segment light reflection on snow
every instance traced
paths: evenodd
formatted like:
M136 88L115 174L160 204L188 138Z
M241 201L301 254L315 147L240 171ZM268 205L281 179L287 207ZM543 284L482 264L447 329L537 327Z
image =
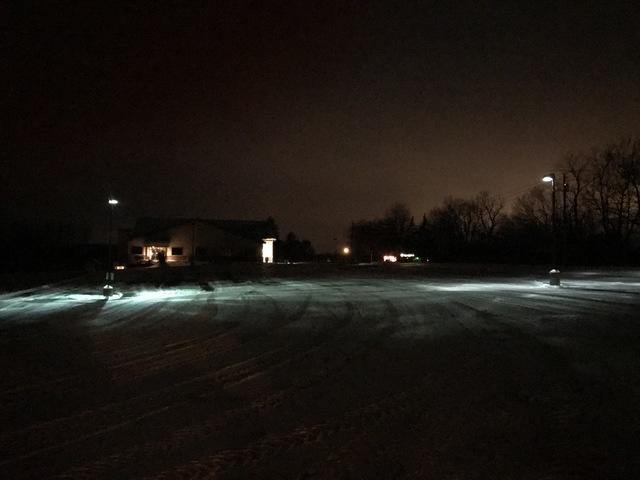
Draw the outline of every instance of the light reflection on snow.
M162 290L152 291L151 290L147 291L137 292L135 296L135 300L143 301L161 299L169 298L175 295L175 291L169 290Z
M573 281L567 281L563 282L567 287L578 288L585 288L607 290L618 290L622 288L627 289L636 289L640 288L640 282L633 282L611 281L604 282L602 281L590 281L577 280Z
M167 290L163 289L155 290L143 290L135 293L135 296L130 299L134 301L153 301L157 300L180 301L187 301L191 297L203 294L200 289L184 288L180 289L171 289Z
M79 302L94 301L104 300L106 298L100 294L71 294L65 296L66 299ZM119 298L123 295L119 292L114 292L110 298Z
M444 285L425 285L425 288L438 291L489 291L520 290L550 288L552 287L546 283L538 281L521 283L497 282L482 282L464 283Z
M567 275L560 287L550 285L544 276L502 277L478 278L468 277L392 279L376 278L272 279L241 283L217 282L213 292L208 292L195 285L173 286L160 289L152 285L119 285L120 290L107 300L99 287L83 286L72 288L60 288L6 295L0 295L0 320L27 321L45 315L76 309L74 314L88 316L96 314L96 322L107 323L137 310L157 307L158 311L182 313L187 302L194 312L209 311L212 303L224 310L250 305L258 317L262 317L262 309L276 303L285 311L294 311L301 299L314 298L305 314L315 318L314 308L355 302L363 305L369 313L384 315L384 302L388 300L400 306L435 300L444 302L464 298L466 294L476 297L493 297L493 303L499 297L516 298L520 301L538 302L545 297L557 307L570 298L572 302L587 300L612 298L621 303L635 302L640 294L640 283L637 276L624 277L619 274L601 278Z

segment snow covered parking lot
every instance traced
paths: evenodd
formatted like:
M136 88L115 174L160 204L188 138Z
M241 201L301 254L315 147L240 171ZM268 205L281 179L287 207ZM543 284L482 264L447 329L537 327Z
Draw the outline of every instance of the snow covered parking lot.
M190 284L159 288L133 284L122 288L122 297L106 301L85 285L0 296L0 425L0 468L11 478L423 478L517 478L521 479L636 478L640 475L640 272L586 272L569 275L559 289L534 276L495 276L417 275L389 269L373 272L354 269L335 272L211 281L212 292Z

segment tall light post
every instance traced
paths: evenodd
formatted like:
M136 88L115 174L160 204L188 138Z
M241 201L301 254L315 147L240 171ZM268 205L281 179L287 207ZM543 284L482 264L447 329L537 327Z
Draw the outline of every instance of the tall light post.
M568 185L565 171L562 174L562 228L562 242L561 257L560 261L561 263L561 267L564 268L567 262L567 195Z
M106 282L103 288L103 293L106 298L113 294L114 272L113 266L112 249L112 240L113 218L113 213L116 205L120 202L111 196L108 200L109 210L108 233L108 262L106 276Z
M546 174L541 180L546 183L551 183L552 191L552 225L553 245L552 268L550 272L550 285L560 285L560 273L557 269L557 233L556 210L556 177L554 173Z

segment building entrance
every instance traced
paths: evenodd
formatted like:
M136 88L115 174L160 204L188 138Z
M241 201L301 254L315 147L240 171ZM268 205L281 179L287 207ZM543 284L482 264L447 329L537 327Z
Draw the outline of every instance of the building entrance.
M167 251L167 247L147 246L149 247L145 247L145 256L153 263L159 262L161 257L164 257L166 260Z

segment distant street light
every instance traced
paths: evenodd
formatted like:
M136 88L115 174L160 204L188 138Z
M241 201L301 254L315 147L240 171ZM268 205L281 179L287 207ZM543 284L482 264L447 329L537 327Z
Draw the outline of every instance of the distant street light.
M552 191L552 225L553 245L552 268L550 272L550 284L558 286L560 285L560 273L557 269L557 238L556 205L556 178L555 173L546 174L541 180L546 183L551 183Z
M342 251L344 255L348 255L350 252L350 248L345 246L342 250Z
M113 214L115 206L118 205L119 201L113 198L108 198L109 211L108 234L108 262L106 276L106 282L103 288L103 293L105 297L110 297L113 293L114 274L112 254L112 238L113 218Z

